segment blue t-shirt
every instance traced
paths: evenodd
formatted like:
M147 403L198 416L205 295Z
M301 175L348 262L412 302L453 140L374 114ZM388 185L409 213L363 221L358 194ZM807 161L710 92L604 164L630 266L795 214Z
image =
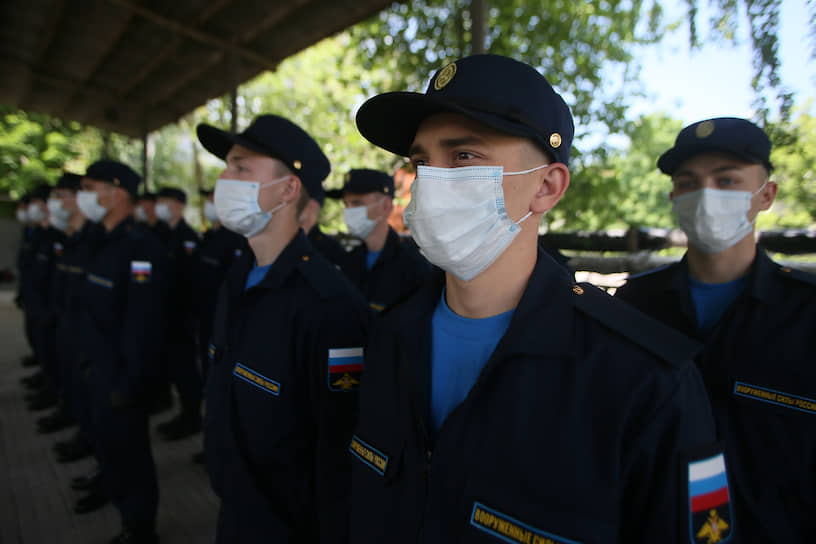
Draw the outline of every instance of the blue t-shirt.
M744 289L748 281L748 276L730 282L719 284L704 283L689 277L690 290L696 313L698 327L702 332L707 333L711 331L731 304Z
M477 380L480 373L508 328L513 315L514 310L484 319L471 319L457 315L446 305L444 289L432 317L431 388L431 422L434 432L438 432L447 416L463 401Z
M376 261L379 257L382 251L368 251L366 255L366 270L371 270Z
M250 271L246 279L244 291L246 291L252 287L256 286L264 279L272 264L267 265L258 267L256 262L254 266Z

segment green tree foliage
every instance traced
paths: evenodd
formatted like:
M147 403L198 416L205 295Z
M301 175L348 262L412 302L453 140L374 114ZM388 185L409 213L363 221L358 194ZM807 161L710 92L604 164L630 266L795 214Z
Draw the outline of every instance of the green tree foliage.
M709 40L735 42L736 32L741 20L747 20L749 36L754 53L752 86L756 92L755 105L758 119L763 125L767 123L774 110L768 99L770 91L775 92L776 111L783 120L787 120L794 104L794 93L784 85L779 73L781 64L778 53L779 46L780 12L782 0L709 0L709 5L713 7L714 13L707 27L710 32L701 34L698 23L699 0L685 0L688 7L688 24L690 45L694 48ZM811 38L816 35L816 1L807 0L811 15L810 20ZM816 56L816 39L811 44L811 56Z
M486 51L516 58L539 68L571 105L576 121L576 136L579 141L587 132L597 134L598 130L622 131L628 101L638 93L637 68L629 51L633 45L656 41L661 31L662 8L658 2L602 0L576 2L568 0L506 0L501 2L488 2ZM419 0L415 2L396 4L373 18L350 29L352 40L359 43L360 59L367 71L380 66L391 71L391 75L368 93L412 89L421 91L433 73L446 63L471 53L471 22L468 11L470 0ZM617 81L608 77L610 73L618 73Z
M794 228L813 227L816 222L816 117L802 111L791 122L772 125L769 129L774 144L771 159L775 169L771 177L779 186L776 201L770 211L760 215L758 222L759 228Z
M39 114L26 112L3 106L0 110L0 191L7 192L14 198L18 198L41 181L52 181L59 176L65 163L78 157L80 152L72 147L72 140L82 129L77 123L68 123Z

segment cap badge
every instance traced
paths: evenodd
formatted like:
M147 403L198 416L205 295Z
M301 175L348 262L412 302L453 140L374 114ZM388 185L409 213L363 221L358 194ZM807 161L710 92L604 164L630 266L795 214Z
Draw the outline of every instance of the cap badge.
M560 147L562 140L561 135L558 133L553 133L550 137L549 142L551 147L556 149Z
M434 89L438 91L445 87L453 78L457 71L457 67L455 63L450 63L441 70L437 76L434 83Z
M705 138L709 136L713 133L714 129L714 125L713 121L705 121L696 126L695 133L698 138Z
M293 162L293 167L298 170L302 169L302 165L301 161L297 160L296 160L294 161Z

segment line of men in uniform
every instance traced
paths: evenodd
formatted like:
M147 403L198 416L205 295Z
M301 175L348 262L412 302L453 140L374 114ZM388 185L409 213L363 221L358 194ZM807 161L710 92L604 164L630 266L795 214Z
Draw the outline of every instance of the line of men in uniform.
M448 64L433 74L425 93L385 93L367 100L356 114L357 127L369 142L410 160L418 172L404 218L421 253L435 268L429 273L406 272L398 290L383 289L381 281L424 263L385 226L393 188L379 172L354 170L341 191L349 231L365 242L336 264L315 221L331 164L312 137L296 124L278 115L261 115L237 135L203 123L196 132L203 147L226 163L213 193L213 209L222 226L246 238L248 246L226 272L217 294L208 349L204 460L220 504L217 543L407 542L812 542L816 529L811 513L816 505L816 382L807 358L814 347L816 278L778 265L755 246L754 221L774 200L777 184L770 180L770 141L760 128L745 119L715 118L685 128L657 166L672 178L674 211L690 242L682 263L632 280L613 298L590 285L578 283L538 245L538 221L563 197L570 183L569 158L574 126L570 109L546 79L530 65L497 55L473 55ZM132 266L120 279L103 268L87 267L88 283L116 286L135 278ZM138 255L141 278L167 266L160 255ZM88 292L86 315L113 316L98 294ZM115 408L135 402L129 389L106 389ZM162 332L138 329L141 350ZM87 356L92 369L122 353ZM131 532L133 542L155 542L151 531ZM162 291L165 280L135 282ZM100 341L115 319L101 320ZM133 424L146 436L144 421L131 415ZM129 320L118 331L129 337Z

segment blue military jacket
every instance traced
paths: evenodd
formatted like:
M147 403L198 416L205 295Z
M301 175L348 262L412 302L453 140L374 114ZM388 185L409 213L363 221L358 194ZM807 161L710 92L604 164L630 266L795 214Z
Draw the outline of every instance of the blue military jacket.
M211 229L204 233L200 246L199 257L198 278L200 313L202 321L206 323L206 330L210 330L211 324L220 287L228 271L235 261L249 250L246 238L222 226Z
M385 244L380 255L370 270L366 269L366 256L368 252L366 245L362 244L347 254L340 267L363 294L372 309L378 312L386 309L398 302L407 298L421 286L429 275L431 268L427 260L410 244L402 241L394 230L390 228Z
M166 239L168 254L169 291L167 304L168 324L171 331L168 336L172 336L175 340L194 338L195 330L195 320L199 307L199 246L200 240L198 235L182 218L174 228L170 229Z
M166 250L149 228L128 217L109 232L101 233L90 251L81 296L82 356L90 365L96 392L114 393L129 400L136 400L144 394L157 374L156 366L162 344L166 322L167 266Z
M356 419L359 386L368 315L365 303L343 274L314 251L300 230L258 284L245 291L246 279L255 259L249 251L232 267L222 287L216 312L206 400L205 455L213 488L222 500L217 541L225 543L275 542L284 543L346 542L350 459L346 451Z
M373 329L368 350L358 426L349 448L353 456L351 542L428 543L572 543L689 542L689 463L718 455L713 420L702 382L690 359L697 345L591 286L574 284L568 272L540 250L538 260L508 329L464 401L448 416L435 439L428 437L430 385L431 318L445 280L440 273L407 302L386 313Z
M315 224L309 232L307 236L309 241L316 251L328 260L332 264L340 266L345 260L347 253L341 244L334 238L322 232L320 226Z
M749 286L732 304L707 336L699 332L689 286L687 260L662 269L631 278L615 295L706 345L696 361L709 393L718 431L726 445L729 475L737 519L736 536L747 542L816 542L816 367L812 360L816 349L816 277L775 264L762 250L758 250L749 278Z

